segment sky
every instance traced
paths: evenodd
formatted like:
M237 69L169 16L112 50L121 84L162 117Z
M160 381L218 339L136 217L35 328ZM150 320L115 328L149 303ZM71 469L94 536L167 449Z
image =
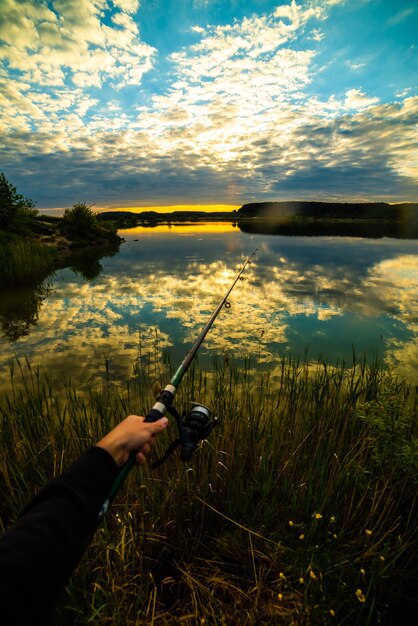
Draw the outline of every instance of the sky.
M96 0L0 0L0 169L21 194L32 198L40 209L65 208L77 202L93 203L96 209L210 205L238 207L247 202L272 200L373 201L418 201L418 0Z

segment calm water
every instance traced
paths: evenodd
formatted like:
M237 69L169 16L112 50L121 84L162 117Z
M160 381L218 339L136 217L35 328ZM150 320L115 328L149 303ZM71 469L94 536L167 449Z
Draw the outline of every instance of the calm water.
M32 364L40 364L55 376L70 377L81 387L105 380L105 360L109 363L111 379L123 381L132 374L135 363L158 362L164 352L169 354L173 365L177 366L233 279L239 266L258 247L257 257L231 295L231 308L222 310L200 353L201 366L211 368L211 356L233 356L239 359L250 356L264 364L273 363L285 355L308 357L312 362L321 356L330 362L351 364L353 351L395 366L412 381L418 380L418 240L341 237L299 237L244 233L231 223L192 226L144 228L120 231L125 240L116 255L98 260L84 258L76 270L68 268L60 271L34 290L20 290L3 294L0 306L0 362L1 388L7 386L7 368L14 356L27 356Z

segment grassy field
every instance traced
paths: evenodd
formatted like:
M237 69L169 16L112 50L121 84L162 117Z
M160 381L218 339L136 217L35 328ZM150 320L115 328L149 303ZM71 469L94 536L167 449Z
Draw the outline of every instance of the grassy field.
M279 369L261 372L216 362L210 375L194 369L183 382L176 405L181 408L194 399L210 406L222 421L187 466L174 457L156 470L134 468L66 589L55 615L54 624L105 624L121 626L147 624L279 625L370 624L412 624L417 613L418 551L418 407L416 390L375 364L359 363L351 369L284 361ZM58 393L50 379L26 363L15 363L11 371L12 391L0 401L0 427L2 498L0 506L2 530L13 521L34 492L117 422L131 412L145 414L152 401L149 390L154 382L146 371L137 371L124 389L107 381L102 388L79 394L69 382L64 393ZM174 427L160 437L156 454L161 454L175 434ZM163 384L170 377L169 364L161 374Z

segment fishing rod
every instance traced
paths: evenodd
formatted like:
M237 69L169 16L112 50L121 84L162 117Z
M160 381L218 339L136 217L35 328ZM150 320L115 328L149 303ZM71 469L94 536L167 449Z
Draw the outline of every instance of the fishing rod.
M189 461L199 442L207 437L217 422L217 418L210 420L210 410L202 404L194 403L190 412L186 415L180 416L173 404L177 389L206 336L223 307L230 308L228 298L237 283L257 252L257 248L247 259L227 291L219 303L169 382L159 395L151 409L145 417L145 422L154 422L160 419L168 412L175 417L180 437L174 441L163 456L150 467L156 468L163 463L176 447L180 446L180 456L183 461ZM129 459L119 472L108 498L103 505L100 515L101 518L107 511L112 500L122 485L129 472L134 465L137 451L130 453Z

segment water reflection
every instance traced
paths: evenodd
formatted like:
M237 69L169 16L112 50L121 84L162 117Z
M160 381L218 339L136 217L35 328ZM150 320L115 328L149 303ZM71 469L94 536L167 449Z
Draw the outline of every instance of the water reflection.
M200 357L201 364L211 367L211 355L242 357L249 356L261 363L273 363L286 354L303 355L308 348L310 359L321 355L330 361L350 364L354 346L359 356L364 353L396 366L412 380L418 371L418 242L389 239L275 237L243 233L233 226L223 230L223 224L217 229L202 230L200 225L178 229L158 226L151 231L145 228L121 232L126 240L117 256L101 259L102 270L93 282L85 282L78 270L64 269L54 277L53 288L38 313L38 322L30 334L22 335L13 345L2 342L0 367L14 354L27 354L31 361L42 363L56 372L69 373L84 383L102 381L104 360L109 358L112 377L122 380L131 375L135 363L149 363L158 371L162 351L169 351L174 365L178 364L234 277L237 269L254 248L259 248L256 262L249 267L244 281L240 281L231 296L232 308L223 310L205 341Z
M9 341L13 343L23 337L28 336L31 330L38 320L39 312L43 302L50 293L52 284L50 280L46 280L31 287L25 287L11 290L7 293L7 297L0 298L0 325L2 335Z
M222 234L234 232L238 230L238 226L235 222L206 223L194 222L182 223L170 223L160 224L155 223L118 231L122 237L127 236L130 238L146 234L151 235L159 235L173 232L177 235L189 235L193 234L195 236L205 234L223 233Z
M0 301L0 325L3 336L11 342L15 342L19 339L28 335L39 320L39 313L44 301L52 292L53 281L55 272L49 277L42 281L36 281L30 286L10 289L3 292ZM69 266L73 272L84 280L91 281L96 280L103 268L99 260L105 257L111 257L118 253L119 244L95 247L86 251L85 249L73 252L65 258L64 266Z
M73 252L67 259L63 267L69 267L77 275L88 281L94 281L99 275L103 268L101 260L106 257L114 257L119 251L120 243L110 245L108 244L102 246L94 247L87 250L84 248Z
M260 220L241 222L239 227L244 232L258 234L313 237L336 236L343 237L380 238L387 237L405 239L418 239L418 220L412 221L400 220L395 222L387 221L344 221L340 220L327 222L303 220L297 221L286 221Z

